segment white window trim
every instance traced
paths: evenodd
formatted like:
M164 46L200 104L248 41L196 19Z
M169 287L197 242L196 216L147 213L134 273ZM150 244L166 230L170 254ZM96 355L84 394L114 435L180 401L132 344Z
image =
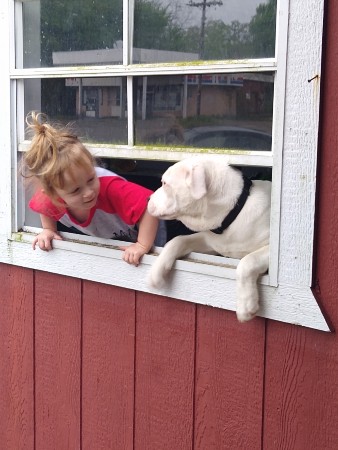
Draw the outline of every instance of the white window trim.
M311 291L314 223L317 145L319 114L319 90L322 42L323 0L308 0L306 15L304 7L295 0L290 0L290 10L282 9L277 20L284 30L289 16L288 39L277 39L278 52L287 55L286 62L278 58L276 89L280 89L278 98L285 98L285 102L274 105L273 155L261 152L235 153L219 156L226 157L232 164L255 163L262 165L273 165L273 206L271 218L271 258L269 274L263 277L260 284L261 302L260 316L325 331L329 328ZM0 262L62 274L152 293L146 283L147 273L156 255L146 255L138 269L122 261L118 242L64 234L66 241L55 242L55 249L48 253L31 250L32 235L28 231L11 233L20 227L20 215L15 211L17 203L16 174L17 170L14 156L18 147L24 151L25 143L17 137L22 136L23 130L17 128L18 118L22 113L18 91L21 87L22 79L74 75L74 69L65 68L33 69L14 69L14 0L7 0L0 3L0 37L5 49L2 60L3 67L0 73L0 88L3 94L0 151L3 160L0 169ZM234 277L236 261L221 257L213 257L194 254L188 259L177 261L166 288L154 293L197 303L235 310L235 281ZM118 148L118 155L123 157L179 160L191 153L185 152L151 152L144 148L127 145ZM207 73L228 70L225 64L218 63L211 65L186 67L187 72ZM157 73L158 65L148 65L131 69L130 74L151 75ZM91 151L102 156L116 156L116 149L105 146L97 146ZM276 71L276 60L257 60L257 68ZM101 68L89 67L77 70L77 76L90 76L102 72ZM257 70L253 61L239 62L238 71ZM116 75L122 66L105 67L105 76ZM169 66L168 73L174 73L177 69ZM229 65L229 71L234 69L234 64ZM286 7L287 2L283 0L282 5ZM101 245L91 245L95 241Z

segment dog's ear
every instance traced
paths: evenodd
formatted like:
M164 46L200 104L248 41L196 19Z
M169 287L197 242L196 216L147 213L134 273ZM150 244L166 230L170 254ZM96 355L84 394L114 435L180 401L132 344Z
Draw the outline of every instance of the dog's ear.
M207 191L206 180L206 176L204 168L202 164L191 165L187 171L187 176L186 178L187 184L190 188L190 191L194 199L200 199L205 195Z

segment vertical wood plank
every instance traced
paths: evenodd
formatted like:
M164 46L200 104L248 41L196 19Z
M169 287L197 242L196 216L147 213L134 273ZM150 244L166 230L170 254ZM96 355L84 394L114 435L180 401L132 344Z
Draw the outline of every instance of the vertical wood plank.
M338 2L327 2L324 19L324 60L323 77L321 89L321 125L318 154L318 172L316 218L316 226L314 272L313 282L315 294L324 310L327 314L329 323L337 330L338 326L338 304L337 300L338 284L338 161L337 149L338 145L338 123L337 119L338 103L338 90L336 86L336 82L338 67L338 30L337 26L338 16Z
M0 296L0 389L0 448L8 450L17 449L34 450L34 396L33 365L33 271L9 265L0 264L0 283L1 287Z
M51 274L46 272L36 272L35 295L35 341L36 365L35 370L36 376L36 450L52 449L63 450L80 448L80 355L81 333L81 281L73 278Z
M135 423L135 449L160 450L192 450L193 420L194 363L195 343L195 305L185 302L137 292L136 339Z
M310 449L333 450L338 449L338 430L337 426L338 416L338 365L337 336L308 329L283 325L276 322L269 322L268 326L267 341L265 405L264 440L264 449L289 450L306 450Z
M264 441L264 449L289 450L306 450L310 449L333 450L338 449L338 345L337 332L327 333L269 322L267 329L266 376ZM337 117L338 91L336 85L338 66L338 2L327 1L324 22L324 62L321 92L321 129L318 156L318 180L317 191L318 199L316 211L317 229L315 244L316 252L314 280L314 291L335 330L338 326L338 304L337 300L338 286L338 169L338 126Z
M262 408L263 383L264 379L264 362L265 320L258 318L243 324L239 323L234 313L227 311L198 305L197 326L196 379L195 448L199 450L257 450L261 448Z
M135 332L135 295L134 291L92 282L84 282L83 299L83 397L82 401L83 417L82 433L84 450L105 450L109 449L128 450L133 450L134 382L134 354Z

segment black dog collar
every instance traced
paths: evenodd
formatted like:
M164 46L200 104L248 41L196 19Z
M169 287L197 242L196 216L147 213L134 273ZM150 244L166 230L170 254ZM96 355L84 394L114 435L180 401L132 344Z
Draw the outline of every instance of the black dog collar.
M244 206L248 197L250 193L250 189L252 185L252 181L249 179L243 176L244 185L241 194L238 199L234 207L224 219L220 227L210 230L214 233L218 234L222 234L223 231L231 225L238 215Z

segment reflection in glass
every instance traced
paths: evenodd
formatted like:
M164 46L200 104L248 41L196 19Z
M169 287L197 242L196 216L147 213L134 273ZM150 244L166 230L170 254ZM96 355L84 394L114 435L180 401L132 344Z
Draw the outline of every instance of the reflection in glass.
M59 65L113 64L122 64L122 6L123 0L30 0L23 2L23 40L24 44L23 67L47 67Z
M242 73L240 74L216 74L142 77L135 80L136 100L136 144L154 145L168 147L185 147L254 150L271 150L272 113L273 103L273 74L262 74Z
M135 0L134 47L133 63L186 61L197 60L217 60L251 58L275 57L276 0L175 0Z
M122 77L105 77L103 78L35 79L25 80L25 115L33 110L46 114L51 121L66 124L70 122L75 133L85 142L91 142L121 144L127 144L126 83Z
M152 63L203 60L214 60L274 57L276 13L276 0L135 0L134 22L133 63ZM26 0L23 4L23 50L22 61L18 58L16 67L44 67L76 65L122 64L123 8L123 0Z

